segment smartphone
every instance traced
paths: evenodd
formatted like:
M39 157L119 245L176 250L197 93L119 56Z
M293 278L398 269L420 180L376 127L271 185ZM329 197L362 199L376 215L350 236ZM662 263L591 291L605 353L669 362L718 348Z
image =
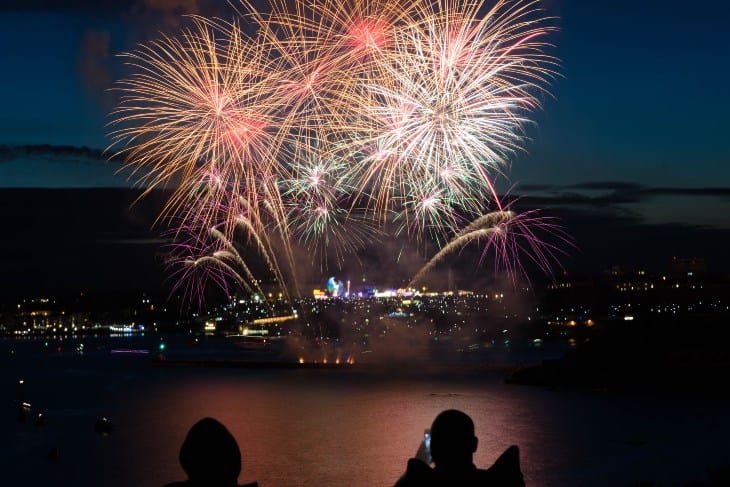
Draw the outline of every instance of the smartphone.
M428 464L432 462L430 446L431 442L431 438L430 429L426 429L424 432L424 438L422 442L418 453L416 457Z

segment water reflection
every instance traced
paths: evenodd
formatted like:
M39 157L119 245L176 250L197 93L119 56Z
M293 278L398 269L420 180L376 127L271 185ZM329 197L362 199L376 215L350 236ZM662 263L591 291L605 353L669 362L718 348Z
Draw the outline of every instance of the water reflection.
M617 397L503 385L499 374L398 378L398 373L366 374L356 371L235 369L152 367L140 356L96 360L87 356L34 363L4 362L0 374L5 384L6 405L16 392L20 368L25 382L23 392L28 401L43 408L47 422L43 428L35 428L30 420L20 424L8 410L0 421L4 441L0 442L0 467L11 476L8 485L123 485L158 486L184 477L176 457L189 426L204 416L213 416L227 426L240 445L244 465L240 483L256 480L263 486L391 485L403 472L407 459L415 453L424 432L439 411L455 407L472 416L480 442L474 462L485 468L512 443L520 445L525 477L529 486L572 485L626 485L641 479L657 480L663 486L688 477L703 478L708 468L730 463L727 453L714 446L723 445L730 430L726 401L668 401ZM104 415L114 423L112 434L100 435L94 431L95 420ZM48 463L47 452L57 447L57 461Z

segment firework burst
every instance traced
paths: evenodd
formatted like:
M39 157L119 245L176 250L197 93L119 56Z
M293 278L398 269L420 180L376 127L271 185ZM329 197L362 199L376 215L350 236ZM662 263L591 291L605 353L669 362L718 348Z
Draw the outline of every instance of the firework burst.
M490 10L481 1L368 0L274 1L268 14L258 12L248 0L240 0L239 21L191 17L191 26L177 37L165 37L124 56L133 73L116 85L122 100L113 114L112 149L126 160L146 192L165 186L174 190L160 217L178 226L170 262L173 277L182 281L174 287L191 297L209 283L226 289L233 282L251 292L259 292L258 281L238 249L251 248L285 292L298 292L294 246L300 244L326 264L326 254L334 253L337 264L393 225L415 240L433 239L441 249L416 278L452 252L475 240L486 239L485 252L495 250L495 264L513 274L525 271L515 255L524 253L546 272L556 261L557 249L540 241L536 233L564 234L550 219L533 212L516 214L501 205L494 180L507 172L509 158L524 145L524 130L554 74L555 60L546 53L545 36L551 29L536 0L498 0Z
M367 125L361 132L372 134L362 144L380 149L363 158L352 170L352 178L360 183L361 190L371 195L376 212L404 205L426 182L449 193L449 204L475 214L484 208L485 197L500 205L494 184L494 176L503 172L511 155L522 146L524 126L529 122L526 114L540 106L537 93L543 89L552 73L540 39L548 30L525 20L535 14L535 2L500 2L485 17L479 17L480 3L446 3L419 22L398 29L392 50L383 61L388 83L376 82L366 87L370 94L363 101L363 123Z
M320 267L326 267L330 258L340 265L347 254L352 254L368 242L372 242L380 233L371 220L357 211L352 211L349 199L353 191L341 177L347 166L341 158L329 156L318 151L310 151L306 160L293 166L291 173L295 177L284 182L283 194L288 207L288 220L292 234L305 248L320 256Z
M162 214L168 217L189 216L188 207L192 199L207 199L207 208L216 208L231 190L243 195L252 201L256 201L262 176L279 170L276 148L276 136L278 132L277 106L272 102L274 90L269 74L278 69L268 52L247 38L237 26L233 25L225 32L214 30L203 20L194 19L194 29L183 32L179 38L166 37L125 56L128 62L137 72L116 86L123 94L119 108L114 113L116 130L111 133L115 147L122 146L119 154L124 156L139 177L138 183L149 189L173 186L176 191Z

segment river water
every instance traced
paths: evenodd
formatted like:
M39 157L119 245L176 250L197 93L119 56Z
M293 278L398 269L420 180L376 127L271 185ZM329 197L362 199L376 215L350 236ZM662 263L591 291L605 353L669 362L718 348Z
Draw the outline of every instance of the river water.
M474 463L485 468L510 444L520 445L523 472L528 486L621 486L649 480L663 486L705 477L709 470L730 465L730 452L725 448L730 432L730 402L723 400L674 400L615 396L604 392L557 391L503 384L504 372L457 369L418 373L418 365L399 364L393 368L345 367L333 370L160 366L151 365L148 356L111 355L108 349L86 350L85 355L41 351L41 343L0 341L0 404L6 405L0 417L0 485L157 486L185 478L176 457L188 428L200 418L212 415L227 426L240 444L244 464L240 482L257 480L261 486L392 486L417 448L424 431L438 412L451 407L463 410L474 419L479 444ZM13 402L19 397L18 379L23 378L23 399L32 404L31 416L24 422L17 421ZM99 435L93 427L99 416L108 416L114 428L110 435ZM45 426L35 426L30 418L40 410L47 417ZM56 447L58 458L49 462L48 451Z

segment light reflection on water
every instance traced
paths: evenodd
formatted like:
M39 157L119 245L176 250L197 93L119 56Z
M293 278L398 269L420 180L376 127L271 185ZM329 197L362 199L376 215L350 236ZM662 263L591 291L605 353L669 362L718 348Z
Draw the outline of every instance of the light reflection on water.
M474 419L480 441L475 463L487 467L509 444L519 444L528 486L577 485L627 485L641 479L658 480L662 486L684 478L703 478L708 468L730 464L729 454L720 449L730 432L727 401L637 399L504 385L498 373L464 376L455 373L436 376L362 371L286 370L156 367L147 365L145 358L85 357L2 362L2 404L10 404L16 393L15 383L21 374L26 378L26 399L45 412L49 423L42 429L15 420L13 408L6 408L1 421L0 467L11 485L121 485L159 486L184 477L176 456L189 426L206 415L221 420L238 440L245 461L241 482L256 480L265 486L391 485L402 472L408 458L414 454L424 431L438 412L451 407L464 410ZM92 425L101 414L110 417L115 430L107 438L96 434ZM50 464L45 455L51 446L59 447L59 461Z

